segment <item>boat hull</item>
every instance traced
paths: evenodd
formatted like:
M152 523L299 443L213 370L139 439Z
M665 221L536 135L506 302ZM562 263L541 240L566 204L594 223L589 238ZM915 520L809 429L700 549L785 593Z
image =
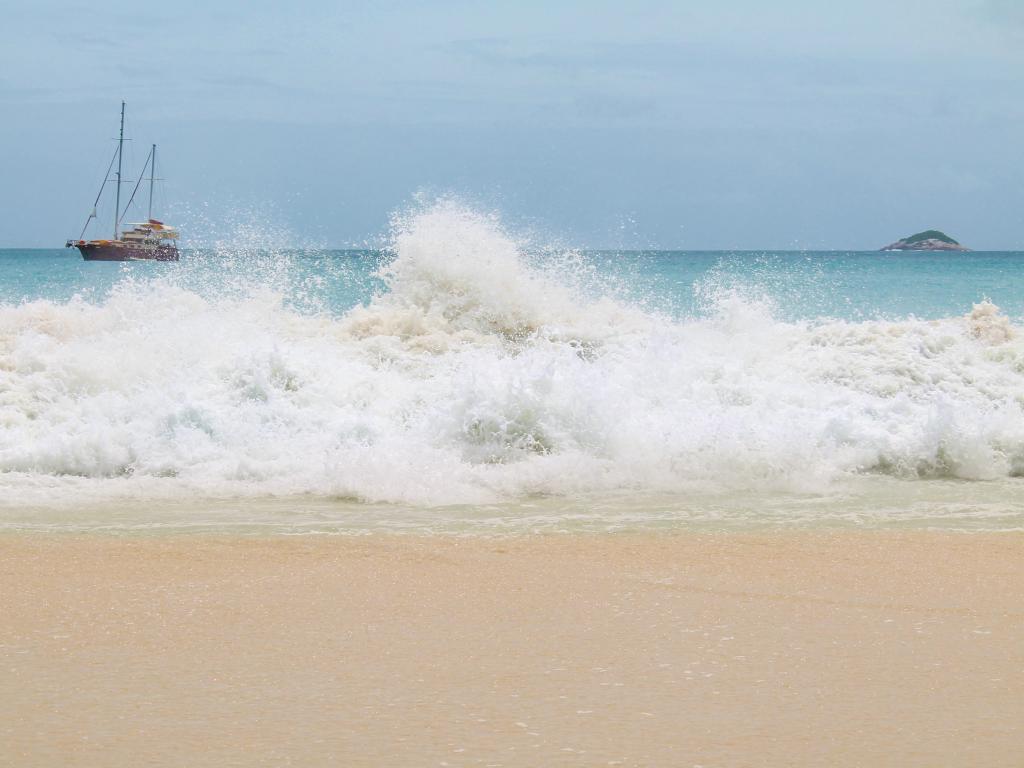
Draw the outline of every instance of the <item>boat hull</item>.
M110 242L106 243L84 242L75 245L81 253L84 260L93 261L124 261L143 260L166 261L179 261L180 257L178 249L173 245L141 246Z

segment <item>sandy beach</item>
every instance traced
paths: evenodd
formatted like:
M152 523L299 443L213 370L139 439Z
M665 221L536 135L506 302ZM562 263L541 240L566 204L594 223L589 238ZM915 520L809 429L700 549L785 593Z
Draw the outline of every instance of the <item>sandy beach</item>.
M1020 766L1024 755L1024 535L878 532L544 536L497 539L441 537L149 537L6 535L0 539L0 764L13 766L484 765Z

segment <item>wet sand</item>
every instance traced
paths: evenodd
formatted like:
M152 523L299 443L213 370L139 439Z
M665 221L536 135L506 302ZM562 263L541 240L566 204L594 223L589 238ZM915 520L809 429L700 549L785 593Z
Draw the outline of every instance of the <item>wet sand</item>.
M21 766L606 766L1024 766L1024 535L877 532L543 536L502 539L426 537L115 537L54 535L0 535L0 765Z

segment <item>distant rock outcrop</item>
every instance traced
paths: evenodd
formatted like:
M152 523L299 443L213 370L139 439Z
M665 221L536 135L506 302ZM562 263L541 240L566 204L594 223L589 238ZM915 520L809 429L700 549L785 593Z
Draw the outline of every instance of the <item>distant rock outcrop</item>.
M886 251L904 250L925 251L952 251L963 252L971 250L942 232L937 230L927 230L902 239L879 250Z

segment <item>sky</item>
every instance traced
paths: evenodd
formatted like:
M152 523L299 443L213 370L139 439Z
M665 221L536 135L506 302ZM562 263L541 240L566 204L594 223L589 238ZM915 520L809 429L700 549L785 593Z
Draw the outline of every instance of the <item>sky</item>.
M137 174L151 142L159 144L158 214L182 227L185 246L245 237L305 246L346 247L379 244L392 214L433 195L454 195L471 206L500 213L510 228L551 243L592 248L743 249L874 249L918 230L938 227L975 249L1024 249L1024 0L754 0L444 2L221 2L210 0L76 2L5 0L0 68L0 247L58 247L79 234L113 149L121 99L127 101L126 179ZM114 209L108 204L91 236L108 236Z

